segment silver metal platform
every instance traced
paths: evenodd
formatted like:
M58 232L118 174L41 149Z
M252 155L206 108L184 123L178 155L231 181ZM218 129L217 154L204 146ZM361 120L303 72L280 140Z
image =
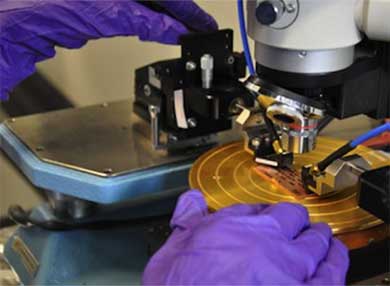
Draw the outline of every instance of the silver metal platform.
M11 119L6 121L6 126L41 160L45 162L103 177L119 175L193 158L202 153L204 149L193 149L174 154L169 153L165 150L154 150L151 145L148 124L137 117L132 111L132 104L130 100L116 102L82 108L63 110Z
M88 107L63 110L11 119L0 125L0 147L36 187L60 193L81 199L101 203L113 203L126 200L132 200L144 196L188 190L188 172L196 158L215 145L199 142L188 147L188 142L176 142L174 151L154 149L150 139L149 124L133 114L131 100L117 102ZM237 130L230 130L214 136L217 143L224 143L239 139L241 135ZM179 145L184 148L177 149Z

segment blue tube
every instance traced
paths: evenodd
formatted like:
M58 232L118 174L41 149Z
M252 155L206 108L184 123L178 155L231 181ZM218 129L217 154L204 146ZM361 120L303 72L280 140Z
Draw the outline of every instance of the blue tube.
M249 47L246 29L246 26L244 12L244 7L243 0L237 0L237 5L239 22L241 38L243 47L244 48L244 52L247 65L250 75L254 75L256 74L255 69L253 64Z
M384 123L384 124L377 127L371 130L366 133L361 135L355 139L351 141L350 146L354 148L363 143L377 136L386 131L390 131L390 123Z

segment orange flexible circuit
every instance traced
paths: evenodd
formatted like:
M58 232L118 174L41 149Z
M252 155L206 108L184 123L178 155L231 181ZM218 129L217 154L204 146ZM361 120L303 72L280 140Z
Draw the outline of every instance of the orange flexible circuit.
M258 175L265 180L270 182L287 194L294 196L297 199L303 199L313 194L306 191L303 185L301 178L300 172L286 168L284 169L277 169L270 167L260 165L253 168Z

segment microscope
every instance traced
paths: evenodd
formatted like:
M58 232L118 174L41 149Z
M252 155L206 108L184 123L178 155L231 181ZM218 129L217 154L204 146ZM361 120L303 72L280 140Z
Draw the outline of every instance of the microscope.
M305 153L314 150L320 122L328 117L342 119L361 114L380 120L390 117L390 26L383 21L390 12L390 1L325 1L321 3L313 1L248 1L248 33L255 41L256 76L247 80L247 85L256 95L259 102L264 108L265 118L279 127L280 135L278 139L272 138L277 147L272 150L282 158L289 154ZM389 166L372 171L366 159L363 165L356 157L350 161L341 158L354 148L347 144L317 164L312 164L302 167L302 181L307 190L322 196L358 183L358 177L368 171L379 181L389 181ZM373 200L375 192L371 192L371 198L361 191L361 205L387 222L389 221L389 192L390 186L387 182L377 194L378 198L375 203L366 200ZM381 130L389 132L389 124ZM386 162L390 162L390 158L383 154ZM291 164L291 160L287 160L287 164Z
M267 108L266 113L271 120L281 127L283 149L296 153L308 152L315 148L316 129L320 119L327 115L341 119L360 114L365 114L374 118L381 119L389 116L389 72L388 74L390 30L384 19L389 15L389 1L325 1L321 3L314 1L248 1L248 32L255 42L256 72L264 82L274 84L269 87L264 87L274 100Z
M318 137L322 127L333 118L343 119L362 114L380 120L390 117L390 12L390 0L251 0L247 2L248 34L255 42L255 67L250 58L241 0L238 4L245 52L235 52L233 46L233 30L227 29L206 33L194 33L181 37L181 58L159 61L135 70L135 99L9 119L0 125L0 147L34 186L46 193L49 201L29 212L15 206L10 209L10 216L21 225L9 240L5 248L5 256L23 284L137 284L149 258L169 235L168 221L178 195L189 188L200 188L213 210L234 203L274 203L282 200L303 203L308 209L312 220L321 219L330 224L335 234L348 237L351 247L351 266L348 282L356 282L388 271L388 256L381 258L387 251L372 244L388 240L389 196L390 156L386 151L386 141L381 146L383 150L352 146L345 142ZM294 172L294 181L301 185L304 198L284 193L254 172L260 167L271 175L270 179L284 181L288 172ZM369 257L376 260L368 266ZM343 156L356 148L356 153ZM251 75L246 76L247 65Z

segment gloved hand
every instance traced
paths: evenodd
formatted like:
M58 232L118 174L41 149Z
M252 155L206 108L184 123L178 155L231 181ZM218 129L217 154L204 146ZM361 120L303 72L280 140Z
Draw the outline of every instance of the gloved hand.
M235 205L218 211L212 214L208 213L206 204L201 193L197 191L189 191L180 197L171 222L173 232L166 243L150 260L143 275L143 284L148 285L167 285L199 284L210 285L218 284L229 285L341 285L345 283L345 277L349 262L347 249L340 241L332 237L331 229L325 224L310 224L306 209L300 205L288 203L282 203L274 205Z
M191 0L173 1L154 1L168 13L159 13L144 6L149 2L126 0L95 1L87 0L81 1L59 0L28 0L24 1L2 0L0 4L0 99L6 99L10 91L22 80L35 71L35 63L53 57L55 53L55 46L70 48L81 48L88 40L105 37L137 35L141 40L172 44L177 43L179 36L191 30L204 31L217 29L217 25L214 19L193 2Z

